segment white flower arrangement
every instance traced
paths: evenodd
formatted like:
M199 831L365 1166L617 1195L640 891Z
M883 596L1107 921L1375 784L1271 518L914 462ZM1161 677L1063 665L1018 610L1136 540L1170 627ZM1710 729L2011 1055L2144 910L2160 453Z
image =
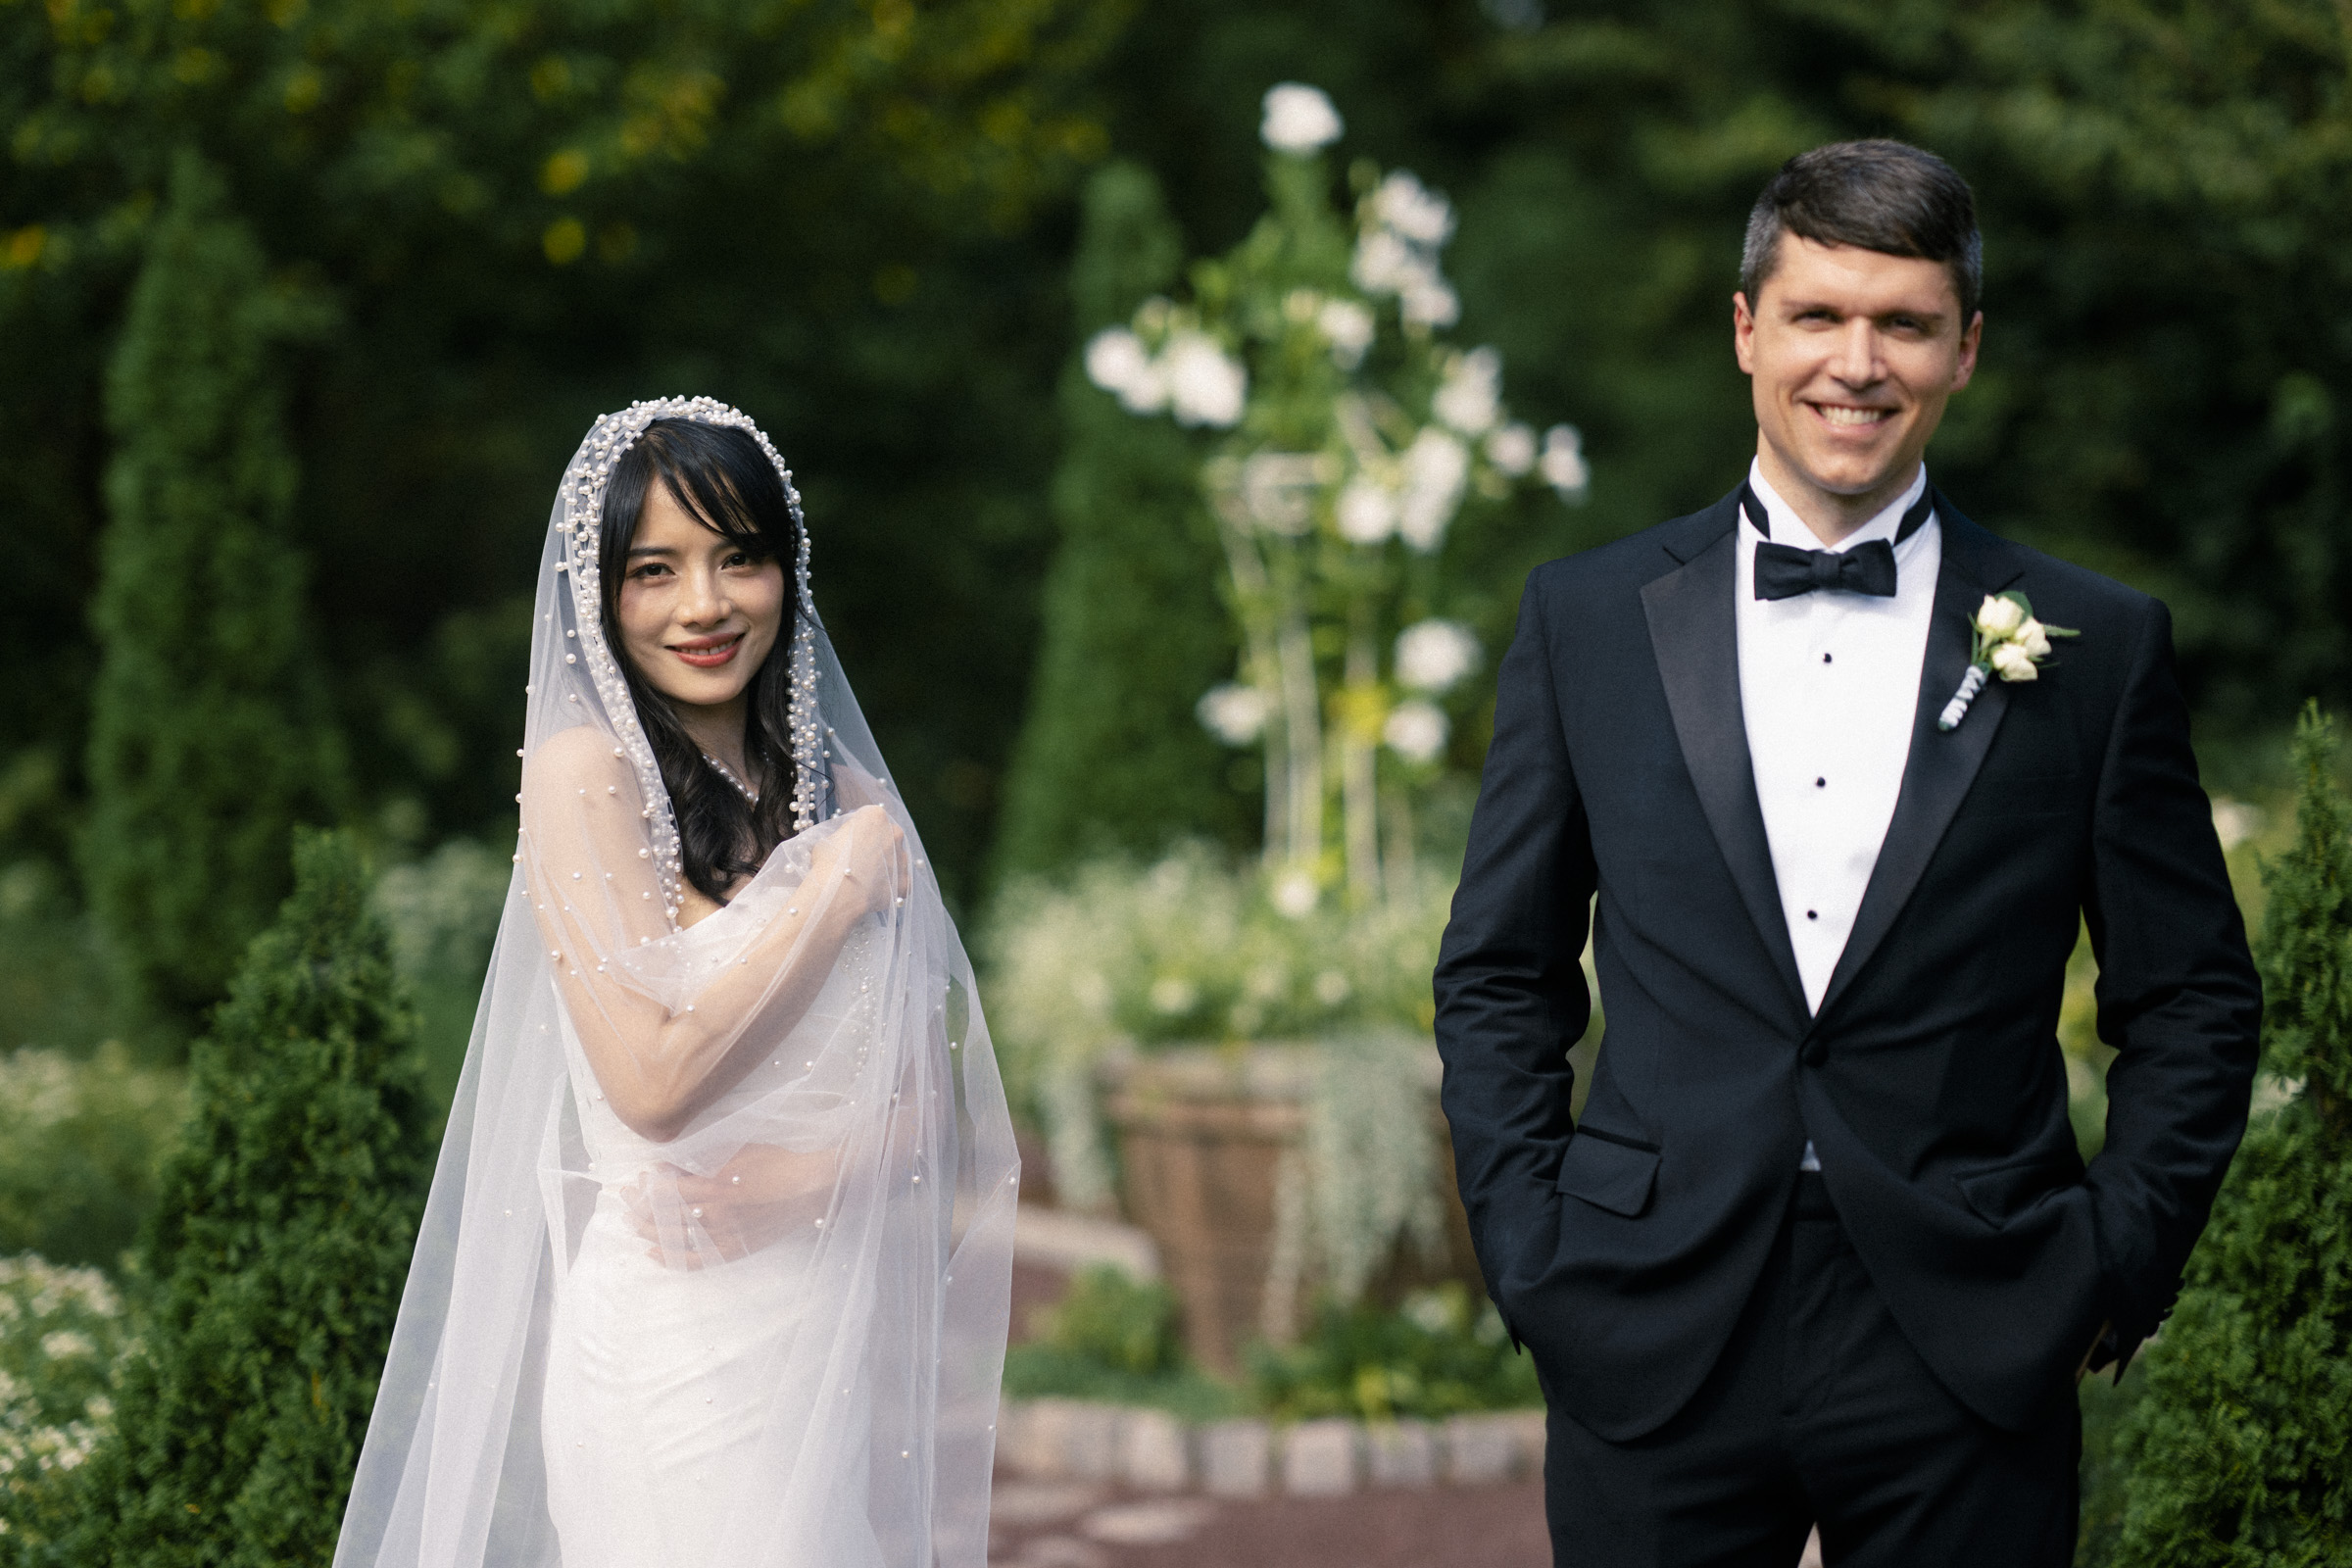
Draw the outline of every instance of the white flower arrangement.
M95 1269L55 1266L32 1254L0 1258L0 1522L22 1552L47 1545L48 1530L70 1522L71 1485L66 1476L86 1462L115 1427L110 1391L119 1365L132 1347L121 1298Z
M1436 781L1452 720L1435 701L1461 677L1432 678L1382 659L1387 644L1407 617L1427 620L1446 579L1412 564L1442 554L1467 507L1544 484L1568 504L1584 500L1591 478L1578 430L1556 423L1542 434L1509 415L1498 350L1442 341L1460 306L1440 260L1457 225L1452 205L1408 171L1352 170L1353 213L1333 210L1330 175L1316 154L1341 134L1340 115L1321 91L1291 81L1266 93L1261 125L1272 209L1231 254L1195 265L1191 299L1152 298L1086 345L1086 372L1129 412L1226 434L1204 456L1201 481L1226 551L1227 591L1244 646L1239 678L1201 697L1198 717L1223 744L1263 749L1268 869L1345 886L1349 905L1380 897L1384 862L1409 858L1410 811L1391 810Z
M2048 625L2035 618L2029 598L2015 590L1985 597L1972 619L1973 647L1972 662L1956 691L1938 715L1937 730L1948 733L1959 725L1989 677L1996 675L2005 682L2028 682L2039 679L2039 665L2052 654L2052 639L2079 637L2079 630Z
M1393 662L1398 681L1407 688L1431 694L1442 694L1478 669L1483 650L1472 629L1457 621L1432 617L1415 623L1397 635Z

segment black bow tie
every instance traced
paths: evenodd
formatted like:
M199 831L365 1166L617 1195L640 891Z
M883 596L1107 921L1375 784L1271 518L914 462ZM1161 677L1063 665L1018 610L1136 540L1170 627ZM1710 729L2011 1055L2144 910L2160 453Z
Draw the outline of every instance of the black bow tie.
M1898 583L1893 546L1885 540L1868 541L1841 552L1807 549L1772 542L1765 509L1750 487L1743 484L1740 497L1742 510L1764 539L1756 546L1754 562L1754 595L1759 600L1778 601L1824 589L1893 598ZM1905 540L1923 524L1933 509L1932 491L1924 489L1920 499L1902 515L1895 542Z

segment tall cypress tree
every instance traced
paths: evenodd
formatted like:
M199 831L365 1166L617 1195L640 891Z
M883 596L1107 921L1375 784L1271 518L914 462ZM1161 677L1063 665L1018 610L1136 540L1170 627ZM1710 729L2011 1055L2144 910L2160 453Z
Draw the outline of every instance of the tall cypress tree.
M2189 1267L2177 1310L2147 1356L2147 1389L2121 1435L2127 1500L2114 1561L2137 1568L2296 1568L2352 1563L2352 803L2333 785L2333 727L2313 706L2301 718L2293 750L2299 783L2297 844L2264 873L2269 895L2259 953L2266 994L2266 1067L2290 1093L2285 1104L2254 1120Z
M109 518L90 616L102 651L92 705L88 769L91 796L82 853L88 894L123 975L128 1003L189 1032L285 891L287 832L294 821L327 819L340 793L341 750L324 715L318 647L304 635L305 558L290 525L297 470L284 429L283 345L318 324L319 307L273 283L257 242L228 210L223 181L191 152L176 162L107 377L106 410L115 450L105 478Z
M1197 445L1167 420L1139 418L1087 379L1081 363L1084 343L1102 327L1125 322L1142 300L1176 283L1183 245L1154 177L1139 166L1120 162L1098 172L1084 191L1080 243L1071 279L1082 355L1065 368L1058 394L1066 444L1052 494L1060 539L1043 594L1043 633L1030 704L1010 768L997 853L1001 871L1052 871L1086 854L1114 850L1152 854L1171 836L1191 833L1243 843L1254 835L1254 808L1228 779L1236 760L1201 729L1193 710L1207 688L1234 675L1236 646L1217 589L1221 566L1211 524L1200 510Z
M397 994L387 933L371 907L357 852L347 835L297 831L294 890L273 926L255 942L209 1032L191 1051L191 1114L142 1243L141 1350L126 1363L117 1396L118 1438L92 1461L87 1529L73 1559L117 1568L324 1564L330 1558L402 1290L433 1155L410 1011Z

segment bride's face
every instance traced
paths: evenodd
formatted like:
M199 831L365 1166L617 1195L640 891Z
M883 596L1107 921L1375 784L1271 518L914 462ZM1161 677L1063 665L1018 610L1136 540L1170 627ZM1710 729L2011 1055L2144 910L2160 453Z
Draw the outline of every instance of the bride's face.
M785 604L784 571L776 559L755 559L741 544L700 524L676 500L664 482L651 485L630 546L616 614L628 659L650 684L679 705L717 707L737 701L779 636Z

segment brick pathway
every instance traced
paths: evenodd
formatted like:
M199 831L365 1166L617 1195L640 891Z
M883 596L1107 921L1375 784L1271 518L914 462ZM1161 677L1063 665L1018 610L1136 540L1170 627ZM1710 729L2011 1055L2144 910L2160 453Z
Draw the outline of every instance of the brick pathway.
M1543 1518L1541 1482L1530 1480L1489 1487L1369 1492L1334 1498L1221 1499L1198 1495L1144 1495L1093 1484L1026 1481L1001 1476L997 1481L991 1538L991 1568L1546 1568L1551 1560Z

